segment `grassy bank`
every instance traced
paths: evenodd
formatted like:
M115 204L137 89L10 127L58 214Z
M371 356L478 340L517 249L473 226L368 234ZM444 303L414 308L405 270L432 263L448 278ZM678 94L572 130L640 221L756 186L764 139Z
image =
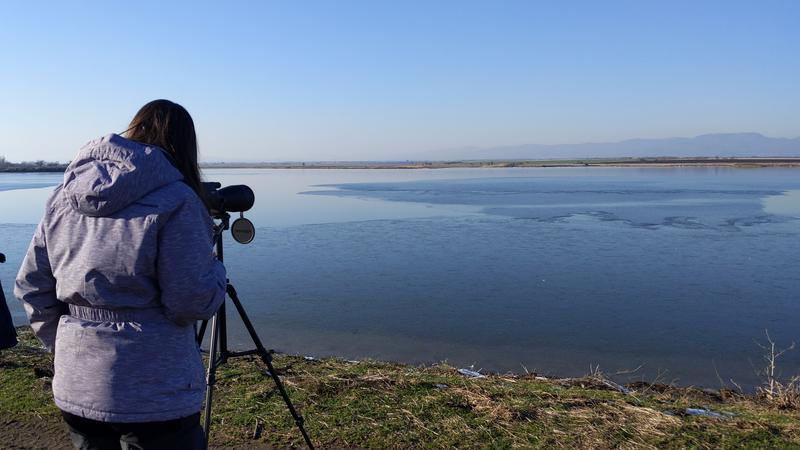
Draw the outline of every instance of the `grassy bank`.
M637 384L628 386L628 394L598 375L577 379L545 379L533 375L466 378L447 365L421 368L373 361L349 362L335 359L309 360L297 356L275 355L275 364L296 406L306 418L309 433L319 448L455 448L612 448L800 448L800 410L728 391L714 392L660 385ZM302 441L282 401L259 359L242 358L230 361L219 372L213 415L212 441L213 447L260 448L302 446ZM34 448L63 446L68 442L50 393L52 360L39 348L29 329L21 328L21 344L15 349L0 351L0 448ZM688 408L703 408L720 414L712 417L689 415Z

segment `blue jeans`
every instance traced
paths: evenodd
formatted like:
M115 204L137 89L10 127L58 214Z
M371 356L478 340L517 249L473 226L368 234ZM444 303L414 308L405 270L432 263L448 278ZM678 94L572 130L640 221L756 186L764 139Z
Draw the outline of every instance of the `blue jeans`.
M178 449L201 450L206 449L204 432L200 424L200 413L180 419L158 422L134 423L109 423L96 421L84 418L62 411L62 415L69 428L72 441L76 449L85 450L168 450Z

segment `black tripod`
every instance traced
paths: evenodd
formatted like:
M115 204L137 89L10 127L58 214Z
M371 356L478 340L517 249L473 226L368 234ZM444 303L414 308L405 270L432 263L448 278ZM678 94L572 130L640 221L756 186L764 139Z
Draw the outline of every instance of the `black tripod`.
M266 365L269 373L288 408L309 449L314 448L304 426L304 419L295 409L282 383L273 366L271 352L265 349L237 295L236 290L229 281L226 288L227 295L235 307L256 348L251 350L237 352L229 350L227 340L226 314L225 301L211 320L211 332L209 348L209 365L207 370L205 412L205 425L206 443L210 435L212 398L213 390L216 380L216 369L230 358L235 357L257 354ZM222 221L215 226L214 235L217 257L221 262L223 258L223 245L222 232L229 228L230 215L224 212L215 214L214 218ZM198 332L197 340L199 346L202 342L209 321L203 321Z

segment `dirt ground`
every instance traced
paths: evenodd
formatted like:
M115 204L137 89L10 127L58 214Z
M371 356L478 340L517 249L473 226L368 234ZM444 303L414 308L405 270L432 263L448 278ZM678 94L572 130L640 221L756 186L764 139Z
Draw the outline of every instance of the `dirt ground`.
M5 449L72 449L73 447L66 426L62 423L44 419L34 422L22 422L15 420L0 419L0 448Z
M17 450L52 450L69 450L73 448L66 426L63 422L56 422L49 419L38 419L34 421L22 421L11 419L0 419L0 449ZM235 445L214 438L213 429L210 448L225 448L270 449L275 448L263 443L254 443L243 446L239 444Z

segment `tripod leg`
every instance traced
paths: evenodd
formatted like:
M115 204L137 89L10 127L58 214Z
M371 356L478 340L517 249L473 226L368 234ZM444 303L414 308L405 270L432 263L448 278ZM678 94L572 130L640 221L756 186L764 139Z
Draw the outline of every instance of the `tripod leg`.
M211 320L211 330L210 343L208 355L208 366L206 378L206 394L204 414L204 426L206 442L207 447L210 435L211 415L213 390L215 383L215 376L218 363L217 355L218 351L217 347L219 334L218 317L216 313Z
M237 310L252 340L256 346L257 351L263 362L267 365L270 375L274 381L297 426L303 437L309 449L314 449L313 445L304 427L304 419L295 409L283 385L272 364L272 359L271 355L264 347L239 299L235 289L231 284L227 284L227 293Z
M229 356L229 350L227 340L227 315L225 302L223 302L217 312L216 316L219 330L218 333L219 339L218 346L220 357L220 362L222 363L226 362Z
M197 342L198 346L202 345L202 340L203 342L205 332L208 324L208 320L204 320L201 324L199 329L197 333Z

